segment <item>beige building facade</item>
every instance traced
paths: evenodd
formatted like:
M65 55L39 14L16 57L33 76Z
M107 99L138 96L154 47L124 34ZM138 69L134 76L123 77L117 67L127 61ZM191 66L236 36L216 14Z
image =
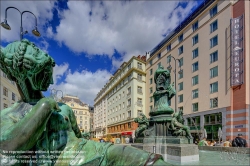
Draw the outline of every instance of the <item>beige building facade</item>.
M127 136L134 137L134 132L138 125L133 120L141 113L145 113L145 85L146 79L145 66L146 56L139 56L137 57L132 57L128 62L124 62L111 78L109 80L101 91L97 95L95 102L95 119L94 123L97 130L101 128L105 131L105 135L109 133L112 137L119 138L123 138ZM100 135L97 134L97 136L105 136L100 131Z
M224 141L227 138L233 139L237 134L242 133L249 143L249 120L250 86L249 82L250 72L249 67L250 63L249 54L249 45L250 5L249 1L212 1L206 0L189 16L179 25L161 42L153 49L147 58L146 69L147 76L146 77L146 110L147 115L153 107L153 101L152 97L155 90L154 78L154 73L160 65L167 69L171 69L171 82L175 82L176 88L176 97L171 98L171 107L184 111L186 122L192 129L193 135L198 136L200 131L205 128L208 134L208 139L213 140L218 139L218 129L222 128ZM240 47L233 47L239 42ZM241 53L241 58L235 62L239 56ZM235 35L232 31L236 28ZM238 31L241 34L237 35Z
M0 102L0 110L2 110L8 107L9 107L19 100L20 100L20 95L17 88L16 83L14 81L10 81L7 77L7 76L1 69L0 71L0 95L1 93Z
M61 100L61 101L69 106L73 111L75 115L77 122L78 125L81 132L90 132L91 124L90 122L91 118L91 117L89 109L89 105L82 102L78 97L70 95L65 95Z

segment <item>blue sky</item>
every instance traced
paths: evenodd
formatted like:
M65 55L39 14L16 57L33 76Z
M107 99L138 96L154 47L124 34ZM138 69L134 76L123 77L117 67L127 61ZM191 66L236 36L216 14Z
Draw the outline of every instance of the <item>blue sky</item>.
M128 61L132 56L145 55L145 52L151 50L174 28L203 1L202 0L194 1L171 1L167 0L163 1L29 1L0 1L1 5L1 22L4 21L4 17L5 9L10 6L16 7L21 11L27 10L33 12L36 16L38 20L38 29L42 36L39 38L33 36L31 32L35 25L34 17L30 14L23 14L23 28L29 32L24 37L35 43L40 48L45 51L55 59L56 63L53 76L54 82L44 94L46 96L50 95L50 89L54 88L63 91L64 95L67 94L77 96L85 103L93 105L96 95L108 80L113 73L117 70L124 61ZM2 28L0 32L1 46L5 47L9 43L19 39L20 27L20 14L13 9L9 9L7 15L8 24L13 28L9 31Z

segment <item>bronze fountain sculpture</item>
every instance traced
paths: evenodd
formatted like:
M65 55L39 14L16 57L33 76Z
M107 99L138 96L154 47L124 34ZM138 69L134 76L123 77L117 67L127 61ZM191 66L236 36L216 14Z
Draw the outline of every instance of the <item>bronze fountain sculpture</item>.
M55 64L54 60L47 54L39 49L32 43L25 39L11 43L4 48L1 48L0 57L0 69L7 75L10 80L15 81L22 99L10 107L1 111L0 118L0 129L1 134L0 139L0 156L2 165L23 165L30 164L47 166L54 165L79 165L77 166L89 165L168 165L163 160L162 156L157 154L147 152L130 146L114 145L110 143L99 143L82 138L81 133L77 125L75 116L71 108L63 103L58 103L53 99L49 97L47 98L42 95L41 91L46 91L49 85L53 83L52 74L53 68Z

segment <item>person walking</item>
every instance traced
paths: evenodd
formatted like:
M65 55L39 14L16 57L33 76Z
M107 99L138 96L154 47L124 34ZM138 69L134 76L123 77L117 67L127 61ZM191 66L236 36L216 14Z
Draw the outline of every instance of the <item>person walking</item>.
M238 135L232 142L232 146L235 147L248 147L248 145L245 139L243 137L242 139L242 134L238 134Z

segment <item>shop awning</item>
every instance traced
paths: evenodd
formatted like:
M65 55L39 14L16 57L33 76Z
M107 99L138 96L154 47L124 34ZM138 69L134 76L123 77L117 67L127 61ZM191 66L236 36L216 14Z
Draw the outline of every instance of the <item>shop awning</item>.
M122 132L121 135L132 135L134 133L132 131L128 131L126 132Z

